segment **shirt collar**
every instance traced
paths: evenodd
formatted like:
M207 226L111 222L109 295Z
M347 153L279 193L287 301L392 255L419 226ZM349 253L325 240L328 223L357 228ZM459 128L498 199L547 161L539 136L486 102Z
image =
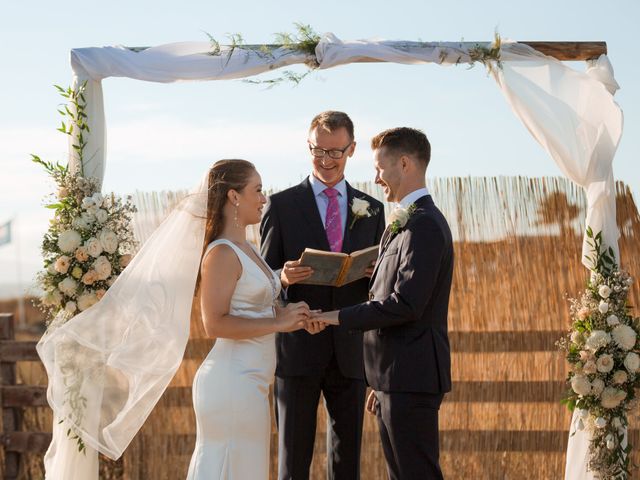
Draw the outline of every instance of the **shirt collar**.
M312 174L308 178L315 196L322 194L326 188L328 188L325 184L318 179ZM346 182L345 177L339 182L333 188L337 190L340 196L346 198L347 194Z
M400 207L407 208L408 206L424 196L429 195L429 190L425 187L416 190L406 195L399 203Z

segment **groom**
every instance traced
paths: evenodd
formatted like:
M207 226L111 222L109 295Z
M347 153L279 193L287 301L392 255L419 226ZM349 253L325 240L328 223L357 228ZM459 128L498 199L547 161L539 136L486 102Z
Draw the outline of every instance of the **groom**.
M332 310L366 301L368 293L368 279L364 278L341 287L319 286L300 283L312 274L309 268L300 266L298 260L305 248L348 253L378 244L384 229L384 210L380 202L352 187L343 177L348 158L355 152L354 125L346 113L335 111L319 113L311 122L308 139L312 174L300 184L271 196L261 224L261 253L273 270L281 269L281 279L288 301L305 301L313 309ZM339 327L330 327L314 336L302 331L277 335L277 366L274 388L279 438L279 479L308 480L314 446L318 403L322 392L329 419L327 444L328 478L338 480L356 480L360 478L360 456L365 397L362 333ZM354 199L362 199L370 205L366 212L354 209Z
M367 402L367 409L376 415L390 479L442 479L439 461L438 410L445 393L451 390L449 345L447 331L447 315L453 268L452 236L446 220L434 203L426 188L425 175L430 158L430 143L421 131L409 128L396 128L382 132L372 139L377 183L383 188L387 201L400 202L400 207L391 213L390 222L383 236L380 253L370 283L369 302L321 314L321 319L352 331L364 331L364 352L366 380L373 390Z

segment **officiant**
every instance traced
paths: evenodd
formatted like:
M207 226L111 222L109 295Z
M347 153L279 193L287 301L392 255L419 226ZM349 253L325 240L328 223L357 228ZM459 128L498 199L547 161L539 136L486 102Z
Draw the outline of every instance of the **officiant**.
M311 173L302 183L271 196L260 226L262 255L272 269L279 270L286 300L294 302L305 301L312 309L333 310L357 304L368 299L368 277L340 287L300 284L312 275L311 269L300 265L298 260L305 248L349 253L378 244L385 228L383 205L372 197L353 188L343 176L347 161L353 155L356 147L353 122L345 112L325 111L313 117L307 139L311 163ZM360 453L366 389L364 378L362 334L331 326L315 336L304 331L277 334L277 364L274 388L279 442L279 479L308 479L314 446L318 403L322 392L328 414L327 441L328 476L337 480L360 479Z

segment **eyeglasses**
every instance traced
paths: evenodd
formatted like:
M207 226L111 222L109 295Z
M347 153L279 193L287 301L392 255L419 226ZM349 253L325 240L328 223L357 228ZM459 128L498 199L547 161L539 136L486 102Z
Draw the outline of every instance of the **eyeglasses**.
M323 149L313 145L309 141L309 149L312 155L315 157L323 158L326 155L333 159L338 159L342 158L345 152L353 143L353 141L346 146L342 149L333 149L329 150Z

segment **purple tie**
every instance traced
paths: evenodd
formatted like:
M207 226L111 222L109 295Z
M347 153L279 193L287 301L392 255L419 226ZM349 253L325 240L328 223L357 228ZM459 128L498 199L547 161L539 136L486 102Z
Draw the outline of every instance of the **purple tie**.
M337 196L339 192L333 188L328 188L324 190L324 192L328 199L328 204L326 212L325 227L326 234L330 245L331 251L336 252L340 252L342 248L342 225L338 199Z

